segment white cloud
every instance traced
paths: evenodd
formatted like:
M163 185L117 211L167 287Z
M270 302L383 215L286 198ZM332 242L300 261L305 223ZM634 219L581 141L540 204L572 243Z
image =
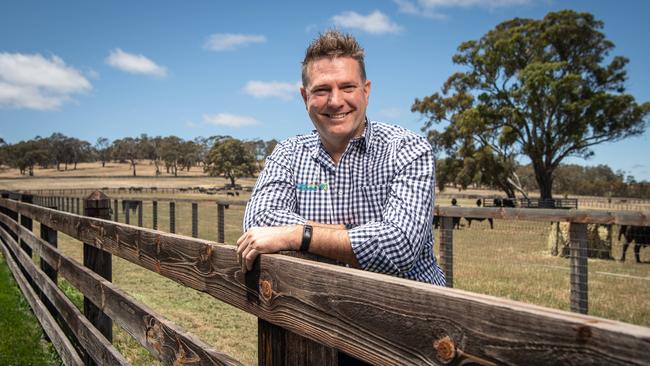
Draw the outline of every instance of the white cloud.
M375 34L390 33L396 33L402 30L400 26L390 20L388 17L378 10L376 10L366 16L357 13L353 11L344 12L331 18L332 22L337 26L348 28L359 29L366 32Z
M207 114L203 115L204 122L215 125L219 126L236 127L242 127L254 125L258 124L258 121L254 117L241 115L237 115L226 113L220 113L216 114L210 115Z
M495 8L530 4L532 0L417 0L417 3L410 0L393 0L394 3L398 5L398 11L401 13L435 19L447 19L446 15L439 12L439 9L446 8L470 8L475 7L491 9Z
M393 0L398 6L398 11L401 13L423 17L427 18L436 19L446 19L447 17L443 14L437 12L430 8L424 8L419 5L408 0Z
M164 77L168 74L166 68L158 65L148 58L142 55L131 54L123 51L118 48L111 51L105 61L108 65L126 72L136 74L145 74L160 77Z
M38 54L2 53L0 56L0 106L45 110L57 108L66 101L70 100L73 94L86 92L92 89L90 82L85 78L79 70L66 65L62 59L53 55L49 59Z
M245 93L258 98L278 98L284 100L290 100L298 94L301 83L297 82L293 83L287 82L272 81L268 82L252 80L254 81L248 81L243 89Z
M230 34L232 33L218 33L216 34L212 34L204 44L204 48L214 51L223 51L232 50L238 47L247 45L253 43L266 43L266 37L262 35Z

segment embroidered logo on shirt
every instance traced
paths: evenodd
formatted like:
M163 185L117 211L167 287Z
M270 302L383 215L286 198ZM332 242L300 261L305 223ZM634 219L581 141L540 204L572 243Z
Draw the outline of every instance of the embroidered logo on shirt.
M296 189L300 191L327 191L329 187L328 183L299 183L297 184L296 185Z

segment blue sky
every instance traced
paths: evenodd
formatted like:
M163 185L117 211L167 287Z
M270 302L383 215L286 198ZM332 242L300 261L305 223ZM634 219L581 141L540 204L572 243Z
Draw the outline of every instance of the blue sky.
M114 139L146 133L152 136L176 135L189 140L197 136L228 135L243 139L281 139L313 129L299 94L300 66L306 45L321 31L334 26L354 34L366 50L367 77L373 82L368 113L369 118L394 123L419 132L423 122L420 115L409 112L414 99L438 91L448 76L461 69L450 60L460 42L478 38L501 22L515 17L542 18L547 12L568 9L590 12L605 23L604 34L617 45L613 54L629 57L627 91L640 102L650 101L650 51L647 40L650 30L650 1L457 0L315 1L38 1L24 0L0 2L0 136L10 143L58 132L94 143L99 136ZM575 159L568 161L588 165L605 164L635 176L639 180L650 180L649 130L644 136L595 147L595 156L589 160Z

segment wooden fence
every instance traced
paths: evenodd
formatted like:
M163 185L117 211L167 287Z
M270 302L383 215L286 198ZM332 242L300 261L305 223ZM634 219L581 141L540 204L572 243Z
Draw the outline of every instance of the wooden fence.
M572 224L569 231L570 249L570 307L571 311L587 314L589 293L587 231L587 224L650 226L650 212L634 211L570 210L566 211L549 209L476 207L472 208L436 206L435 215L439 217L442 224L439 236L440 254L439 263L447 278L447 287L453 287L454 282L453 259L454 255L453 244L453 218L468 217L475 219L522 220L544 222L566 222ZM140 197L135 196L128 199L112 199L112 220L118 223L120 208L129 202L136 202L137 220L132 223L143 228L143 202L151 202L152 228L158 230L158 213L160 204L168 204L168 232L176 234L177 214L177 203L191 204L191 237L199 238L199 218L198 203L205 200ZM80 201L79 197L49 196L34 197L34 203L40 205L78 214L80 213ZM238 200L211 199L207 202L214 202L217 211L216 230L216 242L225 244L225 211L231 206L245 206L248 201ZM130 209L122 210L125 224L131 224Z
M365 362L381 365L487 364L576 364L644 365L650 357L650 329L600 318L554 310L516 302L278 254L261 256L253 271L243 274L234 247L109 221L110 199L97 192L83 203L88 217L30 204L34 197L4 194L0 202L0 236L4 243L0 248L29 303L66 364L94 363L102 365L127 364L126 360L112 347L107 325L111 320L123 328L164 364L239 364L236 360L210 347L131 298L110 282L110 256L115 255L257 316L259 320L259 364L326 365L347 364L350 355ZM502 209L484 209L471 214L506 219L526 215L545 220L567 220L580 225L589 220L626 224L648 224L648 218L616 214L588 217L579 212L550 214L544 210L513 211ZM56 232L63 232L84 244L84 265L79 264L56 250ZM85 295L83 316L58 289L52 279L62 275ZM443 227L448 228L453 217L466 215L460 208L438 209ZM31 230L34 221L41 223L41 238L34 237ZM42 269L34 266L32 250L41 257ZM445 251L453 246L453 240L443 239Z

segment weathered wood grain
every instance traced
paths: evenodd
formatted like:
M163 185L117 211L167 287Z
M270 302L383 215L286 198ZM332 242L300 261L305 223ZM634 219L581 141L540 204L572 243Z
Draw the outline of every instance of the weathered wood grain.
M183 330L145 305L132 298L110 282L72 259L64 255L44 241L7 220L6 216L0 215L0 222L8 222L11 230L16 230L19 237L37 253L43 261L56 268L59 273L88 298L108 315L165 365L181 365L185 364L200 365L240 365L240 363L227 355L216 351L212 347Z
M485 364L586 364L643 365L650 359L650 329L594 317L570 313L462 291L434 286L398 278L280 255L262 255L254 270L243 275L233 246L215 245L211 242L139 228L97 219L86 218L7 200L0 200L0 205L16 210L82 241L89 243L190 287L197 289L272 323L373 364L419 365L481 360ZM258 287L265 282L265 292Z
M17 265L11 256L7 247L0 242L0 250L3 254L6 262L21 290L24 296L48 337L65 365L83 365L81 358L76 352L74 347L67 338L62 330L52 316L47 310L36 294L27 282Z
M43 272L39 270L24 252L18 250L18 244L8 234L5 230L0 229L0 235L7 246L13 253L23 268L38 286L39 290L45 294L58 310L60 315L66 322L88 354L100 365L129 365L128 361L116 350L102 336L83 316L80 312L55 284L51 282ZM56 323L30 287L30 292L34 294L34 298L39 304L39 311L47 312L47 317L39 317L39 321L48 335L52 338L47 328L53 327L52 322ZM74 350L74 348L57 325L59 333L52 336L59 338L63 337ZM85 363L79 357L79 362L75 362L78 366ZM25 289L21 286L24 295L29 296ZM56 342L61 342L58 338Z
M490 218L508 220L526 220L535 221L589 223L646 226L650 226L650 211L615 211L593 210L572 210L523 208L493 208L477 207L473 208L457 207L446 207L436 206L434 212L435 216Z

